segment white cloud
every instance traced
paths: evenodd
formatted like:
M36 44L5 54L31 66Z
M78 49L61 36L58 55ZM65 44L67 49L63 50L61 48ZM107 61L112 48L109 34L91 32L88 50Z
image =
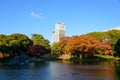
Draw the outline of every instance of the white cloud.
M30 16L37 18L42 19L45 17L40 14L34 13L36 12L32 12L31 11Z

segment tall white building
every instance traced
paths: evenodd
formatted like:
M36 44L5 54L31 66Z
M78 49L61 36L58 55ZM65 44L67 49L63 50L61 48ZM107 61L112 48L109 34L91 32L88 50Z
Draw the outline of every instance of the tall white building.
M65 36L65 27L64 23L58 23L56 24L55 25L55 30L53 32L53 43L59 42L60 38L63 36Z

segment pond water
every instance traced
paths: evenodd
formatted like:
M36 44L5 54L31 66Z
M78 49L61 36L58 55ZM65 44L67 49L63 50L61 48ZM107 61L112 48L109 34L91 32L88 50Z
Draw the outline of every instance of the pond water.
M119 77L120 71L120 62L108 61L110 62L81 62L78 64L74 64L68 61L50 61L52 62L47 62L40 64L42 63L34 63L34 62L29 64L19 65L6 65L0 64L0 80L120 80L120 75Z

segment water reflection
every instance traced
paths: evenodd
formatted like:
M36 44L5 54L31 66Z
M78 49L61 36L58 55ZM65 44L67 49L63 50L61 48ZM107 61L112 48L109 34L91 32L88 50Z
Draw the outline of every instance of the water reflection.
M95 63L87 62L82 62L79 64L74 64L68 61L56 61L58 62L54 61L56 62L51 62L41 63L43 64L39 63L34 63L22 65L16 65L8 66L0 64L0 80L120 80L119 73L120 75L120 62L108 61L110 62L93 62Z

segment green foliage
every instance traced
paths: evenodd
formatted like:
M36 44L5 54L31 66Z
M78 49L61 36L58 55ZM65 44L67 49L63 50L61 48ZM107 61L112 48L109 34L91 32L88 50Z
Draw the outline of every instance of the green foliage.
M3 34L0 34L0 52L4 54L3 55L8 53L8 51L7 40L7 36Z
M17 34L19 33L15 34L12 34L8 36L9 42L9 44L8 44L10 48L11 50L12 48L12 51L14 54L19 53L17 54L22 53L26 53L29 46L33 44L33 43L27 36L23 34Z
M54 43L51 48L51 53L54 54L58 54L59 56L61 49L61 48L59 44L60 43Z
M8 53L8 51L7 49L9 48L5 45L0 45L0 53L4 54L3 55L4 58L6 56L4 55Z
M115 53L114 56L119 56L120 58L120 39L118 39L117 43L115 45L114 49Z
M116 54L114 54L119 56L120 50L120 30L108 30L110 31L102 32L93 32L86 34L85 36L87 35L87 37L78 37L78 39L76 39L74 35L73 37L65 37L65 36L60 39L60 42L56 43L54 43L50 48L50 42L46 39L40 34L33 34L31 39L29 39L26 35L17 33L15 34L8 35L0 34L0 52L4 54L16 55L17 53L17 55L21 53L26 53L28 49L28 47L34 45L32 44L36 45L40 45L44 48L46 53L50 53L50 49L51 51L51 53L54 54L60 55L62 53L69 53L67 52L75 53L75 56L79 56L80 57L79 53L80 54L86 53L84 54L87 54L83 56L89 56L89 53L95 53L93 52L100 54L111 54L114 52L111 49L111 45L112 47L112 48ZM70 43L71 38L72 38L74 37L74 38ZM91 36L93 37L88 37ZM81 36L83 36L82 34Z
M53 44L51 48L51 53L54 54L61 55L62 54L66 54L66 47L68 42L70 38L71 37L63 36L65 37L61 37L59 42L57 43L53 43Z
M46 49L47 53L50 53L50 42L46 39L40 34L33 34L31 40L33 41L34 45L40 45L44 47Z
M111 45L115 45L118 40L120 37L120 30L111 30L106 32L105 32L109 37L110 35L111 40L110 43Z
M92 33L87 33L87 35L91 35L92 36L98 40L101 41L103 37L104 34L105 36L105 33L103 32L90 32Z
M0 45L7 45L7 36L3 34L0 34Z
M108 30L110 31L102 32L92 32L87 34L87 35L91 35L97 39L98 40L103 42L104 43L111 45L113 50L115 50L114 52L116 52L116 49L114 49L114 47L117 48L115 47L118 41L119 38L120 40L120 30ZM119 50L118 48L117 51Z
M12 34L7 36L2 34L1 36L0 34L0 48L1 46L0 50L1 52L7 54L5 53L9 53L11 55L16 55L22 53L26 53L28 47L33 44L32 40L29 39L26 35L17 33L16 34Z
M120 58L117 58L113 56L109 55L107 55L95 54L96 57L98 57L109 60L120 60Z

